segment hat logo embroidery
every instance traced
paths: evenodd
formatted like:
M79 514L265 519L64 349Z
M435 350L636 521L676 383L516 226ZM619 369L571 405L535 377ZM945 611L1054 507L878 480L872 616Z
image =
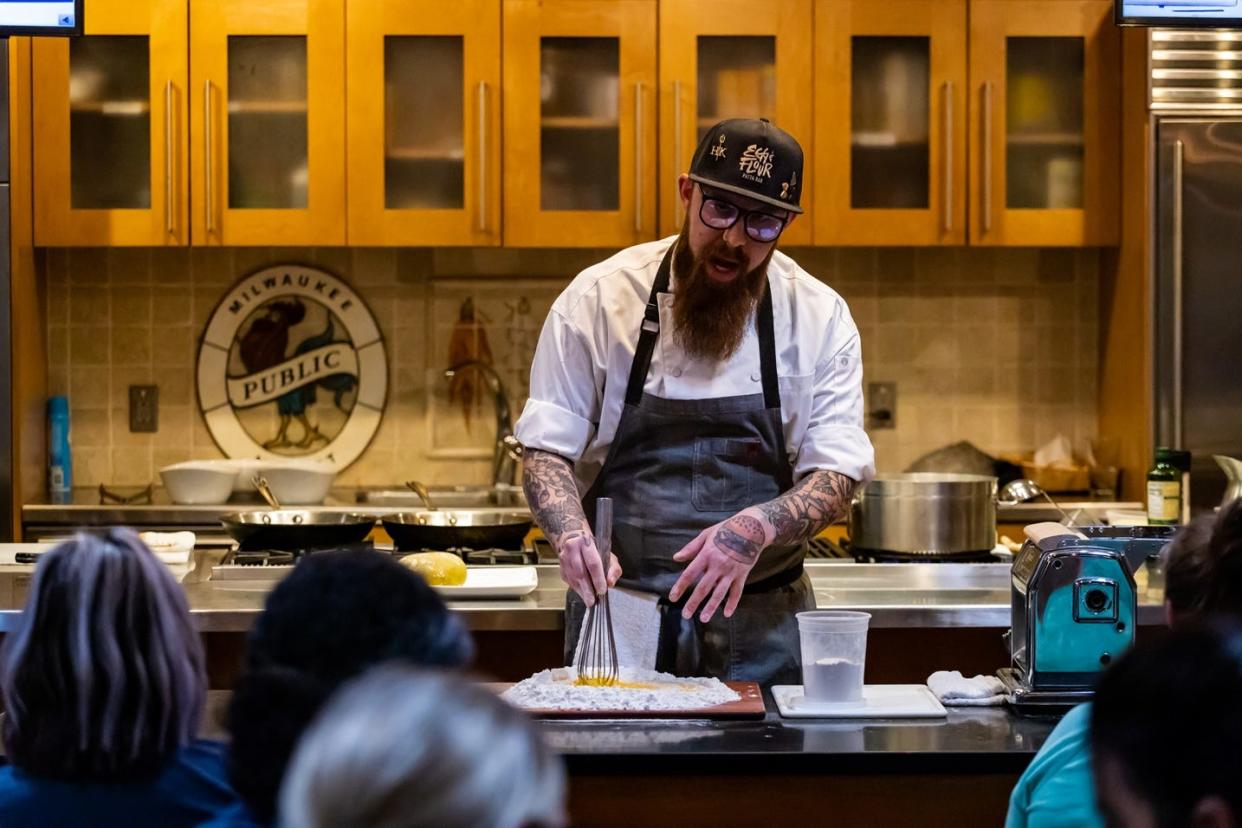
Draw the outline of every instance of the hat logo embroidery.
M739 167L742 177L759 183L763 179L771 177L773 165L774 155L771 149L767 147L758 147L754 144L750 144L744 151L739 162Z
M788 199L791 188L796 188L797 184L797 172L792 173L792 174L789 182L782 183L782 187L780 195L780 199Z
M718 160L723 158L726 153L724 143L725 145L726 135L721 134L716 145L712 147L710 152L713 157Z

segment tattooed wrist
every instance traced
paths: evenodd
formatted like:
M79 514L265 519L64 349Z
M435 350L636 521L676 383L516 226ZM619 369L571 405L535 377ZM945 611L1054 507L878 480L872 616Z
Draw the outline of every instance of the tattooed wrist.
M528 449L524 455L523 472L523 488L535 522L556 548L572 535L589 533L589 526L582 508L579 493L570 461L550 452Z
M752 564L756 561L764 546L766 535L761 521L744 513L740 513L724 522L717 531L714 538L715 544L734 559L746 564Z
M818 471L809 475L781 497L755 507L773 529L773 545L792 545L810 539L844 514L848 508L856 483L852 478L834 471Z

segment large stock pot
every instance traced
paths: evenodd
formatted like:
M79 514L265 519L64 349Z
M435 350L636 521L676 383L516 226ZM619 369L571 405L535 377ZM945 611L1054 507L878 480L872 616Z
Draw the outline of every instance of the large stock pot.
M947 473L903 473L879 475L856 493L851 505L849 525L851 551L857 554L869 553L914 559L949 559L979 555L991 551L996 543L996 501L997 479L991 476Z

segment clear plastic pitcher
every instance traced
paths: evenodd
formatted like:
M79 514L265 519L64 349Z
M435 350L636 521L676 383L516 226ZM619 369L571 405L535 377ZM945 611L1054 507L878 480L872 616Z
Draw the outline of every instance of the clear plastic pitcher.
M817 610L797 613L801 648L804 697L808 702L847 704L861 703L865 662L867 632L871 615L865 612Z

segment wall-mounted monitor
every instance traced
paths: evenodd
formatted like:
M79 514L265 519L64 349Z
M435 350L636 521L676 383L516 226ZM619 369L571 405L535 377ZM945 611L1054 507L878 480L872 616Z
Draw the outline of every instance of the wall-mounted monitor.
M0 0L0 37L29 35L38 36L72 36L82 34L83 16L83 0Z
M1116 22L1120 25L1145 26L1181 26L1207 28L1242 27L1242 0L1115 0Z

